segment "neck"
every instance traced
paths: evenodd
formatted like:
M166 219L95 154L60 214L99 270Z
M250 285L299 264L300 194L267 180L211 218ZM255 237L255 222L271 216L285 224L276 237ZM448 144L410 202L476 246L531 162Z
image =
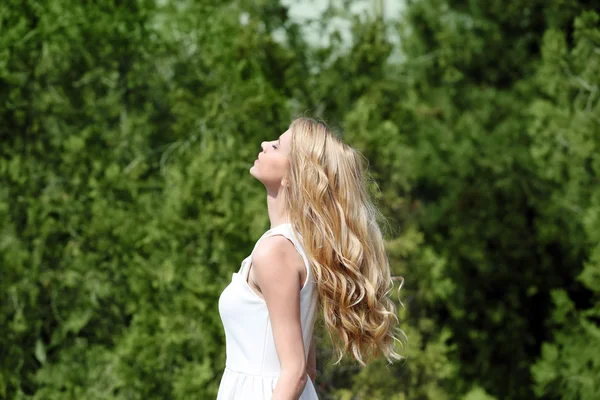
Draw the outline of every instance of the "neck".
M267 200L268 214L271 226L271 229L275 227L284 223L289 222L288 216L286 212L285 195L283 188L275 192L267 191Z

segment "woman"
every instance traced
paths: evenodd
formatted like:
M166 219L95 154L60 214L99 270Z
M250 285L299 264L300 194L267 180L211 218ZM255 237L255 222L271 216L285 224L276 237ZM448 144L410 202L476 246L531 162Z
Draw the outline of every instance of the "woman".
M318 309L321 313L331 339L340 356L337 362L346 354L353 356L361 365L382 354L390 362L404 358L394 351L394 341L405 334L397 327L396 306L386 296L393 286L381 231L376 221L377 211L368 197L364 179L364 168L360 154L344 143L320 122L307 118L299 118L276 140L262 143L262 150L249 172L266 187L268 211L271 227L257 241L251 254L244 260L238 273L233 273L232 281L219 298L219 310L226 334L226 366L219 388L217 400L234 399L318 399L313 383L316 372L313 330Z

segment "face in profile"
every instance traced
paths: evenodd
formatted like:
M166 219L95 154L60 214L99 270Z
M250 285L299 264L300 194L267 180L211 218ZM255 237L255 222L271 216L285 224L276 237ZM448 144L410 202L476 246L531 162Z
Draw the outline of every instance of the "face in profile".
M261 143L262 150L259 154L253 165L249 170L250 174L263 183L267 189L278 191L280 187L285 185L285 177L289 169L289 154L291 145L292 131L289 129L277 138L271 141L265 141Z

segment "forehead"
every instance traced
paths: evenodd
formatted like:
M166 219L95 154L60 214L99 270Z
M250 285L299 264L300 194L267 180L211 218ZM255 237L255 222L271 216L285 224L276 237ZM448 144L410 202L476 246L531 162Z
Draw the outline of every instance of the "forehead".
M289 129L279 136L278 140L279 140L281 145L284 146L289 146L291 142L291 137L292 133L290 129Z

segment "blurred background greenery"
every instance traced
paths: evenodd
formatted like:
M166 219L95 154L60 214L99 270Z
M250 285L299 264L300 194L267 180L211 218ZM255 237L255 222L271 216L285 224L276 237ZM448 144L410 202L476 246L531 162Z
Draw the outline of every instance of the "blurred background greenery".
M344 140L365 154L379 189L372 191L389 222L386 235L393 274L405 276L399 316L409 339L406 362L388 366L379 361L362 370L346 359L336 367L323 326L317 326L318 365L317 390L322 399L466 399L600 399L600 1L554 0L405 0L392 16L382 0L373 0L358 14L350 12L352 1L331 2L314 22L290 19L288 4L275 0L199 0L155 1L5 0L0 7L0 399L214 399L225 362L224 335L216 306L219 295L268 224L264 188L247 173L262 141L276 138L296 115L318 116L342 130ZM334 28L342 21L349 30ZM320 41L307 40L307 31Z

